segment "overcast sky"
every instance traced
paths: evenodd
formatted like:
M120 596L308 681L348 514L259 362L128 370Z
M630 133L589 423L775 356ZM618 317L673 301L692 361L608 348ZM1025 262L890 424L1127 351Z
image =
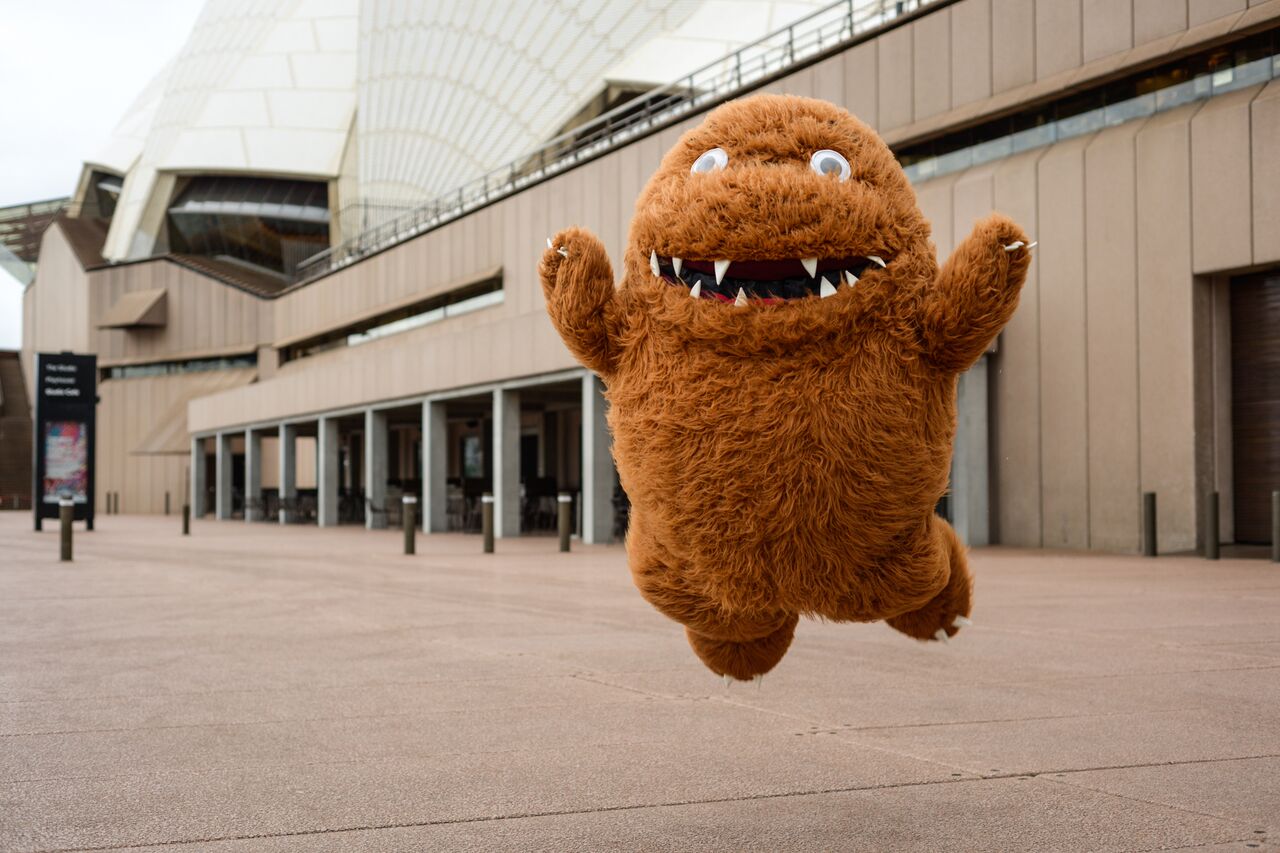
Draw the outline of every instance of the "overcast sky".
M4 103L0 106L0 207L71 194L82 163L106 138L134 98L179 47L192 27L204 0L42 0L35 2L0 0L0 79L6 82ZM0 348L18 348L21 338L21 287L0 270Z

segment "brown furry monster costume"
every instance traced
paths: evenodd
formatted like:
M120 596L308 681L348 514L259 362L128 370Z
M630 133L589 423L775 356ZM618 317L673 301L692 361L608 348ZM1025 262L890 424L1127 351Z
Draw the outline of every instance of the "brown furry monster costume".
M911 186L891 152L872 130L832 104L798 97L757 96L724 104L674 145L638 200L618 289L603 244L584 229L569 229L555 236L539 267L549 315L573 354L605 381L619 477L633 505L627 548L635 585L654 607L685 626L692 648L712 671L744 680L767 672L785 655L800 615L839 621L881 620L919 640L944 640L969 621L972 584L963 547L933 508L947 487L954 429L957 375L977 360L1013 313L1030 259L1027 237L1011 220L997 214L982 220L941 269Z

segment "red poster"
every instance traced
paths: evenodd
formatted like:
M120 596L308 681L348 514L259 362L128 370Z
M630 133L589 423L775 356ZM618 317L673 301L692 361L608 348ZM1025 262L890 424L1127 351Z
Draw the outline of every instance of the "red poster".
M43 481L43 502L56 503L62 496L69 496L77 503L87 502L88 480L88 445L86 424L74 421L56 421L47 423L44 437L45 447L45 473Z

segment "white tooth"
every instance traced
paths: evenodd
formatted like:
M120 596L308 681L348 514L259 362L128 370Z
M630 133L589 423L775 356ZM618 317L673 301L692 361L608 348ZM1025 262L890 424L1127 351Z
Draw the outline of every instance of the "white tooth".
M801 260L802 265L808 273L810 277L816 277L817 273L817 269L818 259L816 258L806 258Z
M730 265L730 260L718 260L714 262L715 273L717 284L721 283Z
M690 296L695 299L700 298L700 293L701 285L700 281L696 282L690 290Z
M824 277L821 281L819 293L821 298L826 298L836 294L836 288L828 281Z
M856 275L850 271L845 271L844 275L847 284L851 287L859 281Z
M656 250L651 250L650 264L652 273L655 277L660 277L660 269L658 257L656 254Z
M678 278L682 269L683 260L677 257L673 257L672 262L675 274Z
M739 287L735 300L735 307L742 307L747 305L747 298L743 289Z
M872 256L867 256L869 260L873 262L882 268L885 268L887 265L884 260L877 256L871 255Z

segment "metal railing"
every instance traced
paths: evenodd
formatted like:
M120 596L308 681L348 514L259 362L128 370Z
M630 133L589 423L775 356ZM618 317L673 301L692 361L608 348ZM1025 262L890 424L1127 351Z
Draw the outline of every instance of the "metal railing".
M557 137L511 163L488 172L427 203L368 228L345 241L299 262L294 280L314 278L433 229L645 135L822 54L889 24L893 20L940 0L840 0L669 84L659 87Z

